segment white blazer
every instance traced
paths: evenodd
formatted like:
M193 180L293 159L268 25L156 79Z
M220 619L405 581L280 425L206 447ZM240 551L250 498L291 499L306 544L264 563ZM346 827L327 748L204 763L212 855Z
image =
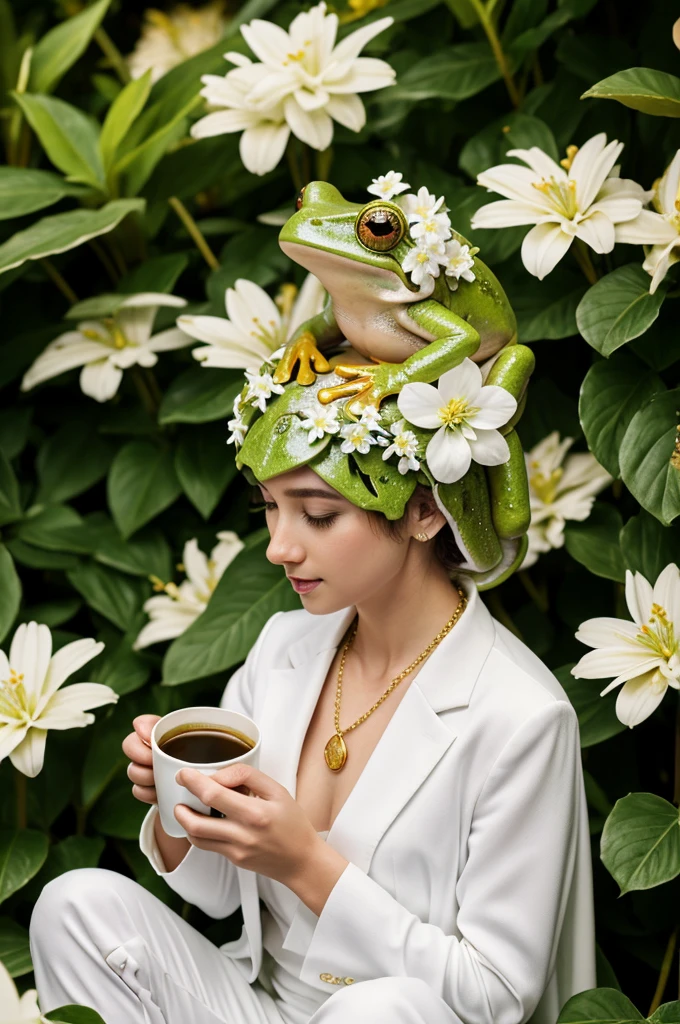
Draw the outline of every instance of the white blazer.
M356 982L387 976L422 978L466 1024L553 1024L569 996L596 986L590 839L576 715L561 685L536 655L488 613L473 583L465 583L469 604L461 619L425 662L409 686L330 831L327 841L350 861L318 917L300 902L283 946L304 956L300 980L330 994L347 978ZM277 613L266 623L247 659L230 679L219 705L245 713L257 722L263 734L259 767L295 795L297 767L304 738L337 645L356 612L353 606L319 617L303 609ZM147 814L140 835L140 847L172 889L213 918L227 917L241 905L245 924L240 938L221 947L252 983L263 965L257 873L236 867L224 856L192 846L176 870L166 873L153 836L154 805Z

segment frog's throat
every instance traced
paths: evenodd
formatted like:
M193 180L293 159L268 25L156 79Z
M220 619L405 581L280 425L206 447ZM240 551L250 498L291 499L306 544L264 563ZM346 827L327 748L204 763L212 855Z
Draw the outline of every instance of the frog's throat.
M395 271L389 270L366 263L361 263L361 270L357 271L357 261L344 254L312 245L288 241L280 241L280 246L284 253L319 279L328 293L333 297L341 294L348 299L356 294L361 282L365 282L365 290L373 295L380 302L411 304L431 297L435 282L431 279L427 286L415 289L407 284L403 272L395 260Z

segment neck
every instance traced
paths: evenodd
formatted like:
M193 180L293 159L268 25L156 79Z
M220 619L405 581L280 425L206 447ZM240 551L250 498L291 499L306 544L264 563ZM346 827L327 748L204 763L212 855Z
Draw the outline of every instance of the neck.
M369 599L356 605L358 617L357 630L349 655L366 680L380 680L397 675L416 659L444 626L460 603L458 590L438 564L431 572L401 570L397 579L393 579Z

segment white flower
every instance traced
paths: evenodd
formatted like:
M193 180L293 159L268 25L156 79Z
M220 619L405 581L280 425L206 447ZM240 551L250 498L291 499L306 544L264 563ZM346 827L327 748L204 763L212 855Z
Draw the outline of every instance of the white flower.
M451 236L451 223L448 214L444 212L440 212L413 223L410 229L410 233L413 239L422 244L429 245L436 245L438 242L448 240Z
M27 989L20 998L15 985L5 965L0 960L0 1024L49 1024L48 1019L40 1013L37 997L37 989Z
M367 189L368 192L386 200L390 200L396 195L406 190L410 185L402 181L403 176L402 172L396 172L391 170L385 175L380 175L376 178L372 179L372 183Z
M258 373L254 371L246 370L245 373L248 383L248 389L246 393L245 400L251 402L263 412L266 410L266 401L270 398L272 393L284 394L284 389L283 385L274 383L272 375L266 372L262 373Z
M283 284L275 303L260 286L246 279L237 279L234 288L226 289L225 302L228 319L212 316L180 315L177 320L178 327L187 334L206 344L193 348L192 355L207 368L247 368L254 369L265 361L271 361L281 354L286 343L300 325L323 309L326 293L317 278L310 272L299 291L293 284Z
M597 493L612 482L612 478L591 453L566 454L574 439L567 437L560 441L558 431L553 431L529 452L525 453L530 494L531 522L528 532L529 547L521 568L526 569L537 561L539 554L564 545L564 528L566 520L582 521L588 518Z
M535 224L524 238L521 253L526 270L540 279L544 278L566 253L576 236L600 254L610 252L615 244L615 224L636 218L649 196L634 180L616 178L614 166L624 145L615 140L607 145L605 133L600 133L586 142L580 149L569 147L564 169L538 147L509 150L507 156L515 156L529 166L503 164L492 167L478 176L478 184L507 198L481 207L471 221L472 230Z
M391 424L390 431L394 436L394 440L385 450L382 457L384 461L395 453L399 455L398 471L403 475L410 469L416 471L420 468L420 462L415 458L418 447L418 441L415 434L406 428L406 420L402 419Z
M471 359L465 358L460 365L442 374L437 387L420 382L405 384L397 398L398 409L408 422L427 429L439 428L428 442L425 458L432 475L440 483L454 483L468 471L472 460L483 465L496 465L509 461L509 449L505 439L496 428L506 424L516 410L516 400L503 388L494 385L482 386L482 372Z
M658 212L643 209L635 219L617 226L616 231L617 242L644 244L651 247L642 266L652 277L649 292L654 293L671 265L680 259L680 149L653 190L653 201Z
M669 685L676 690L680 688L680 659L678 649L678 629L680 625L680 572L674 563L670 563L662 571L653 587L641 573L626 571L625 594L632 621L609 617L593 618L582 623L575 635L578 640L595 649L584 655L571 672L577 678L595 679L616 676L601 692L601 697L623 683L616 702L616 714L620 721L631 728L648 718L661 702Z
M405 273L410 273L411 279L415 285L425 288L432 284L434 278L439 276L441 258L445 251L444 243L440 241L433 244L421 243L409 249L402 262L402 268Z
M226 23L223 14L224 3L217 1L196 9L186 4L179 4L166 13L155 9L147 9L144 13L144 23L141 35L133 52L126 58L132 79L140 78L148 69L152 70L151 81L155 82L168 71L190 57L211 47L222 37Z
M241 416L238 415L228 421L227 426L231 432L227 440L227 444L234 443L239 447L242 445L248 428Z
M20 390L26 391L47 380L75 367L83 367L80 374L80 387L85 394L100 402L108 401L116 394L125 369L137 364L146 367L153 367L159 359L157 353L184 347L192 343L186 334L175 327L150 336L158 307L178 307L186 305L186 300L166 294L140 293L125 299L115 314L105 319L79 322L76 329L60 335L51 342L24 375Z
M187 577L178 585L171 583L164 584L159 580L152 578L156 589L164 592L148 599L143 606L150 619L140 632L133 646L137 650L162 641L177 638L193 623L206 608L213 593L225 570L244 546L234 531L222 531L217 533L218 543L212 550L209 559L198 547L196 539L191 539L183 547L183 564Z
M306 411L306 418L301 423L301 427L309 431L308 436L308 441L310 444L316 439L321 439L326 433L331 434L338 432L340 428L340 424L337 418L337 410L331 407L322 405L317 402L314 409Z
M65 680L102 651L105 645L92 639L82 639L71 642L52 655L52 637L48 626L31 622L18 626L11 643L9 658L0 650L0 761L9 756L11 762L20 772L31 778L37 776L42 767L48 729L64 730L89 725L96 720L87 710L118 701L119 697L109 686L90 682L76 683L60 689Z
M373 405L362 406L361 403L354 403L351 407L351 412L360 416L359 422L367 426L369 430L375 430L384 435L388 433L380 424L382 418L382 414L377 406Z
M338 15L326 13L326 4L322 2L310 10L296 15L287 32L271 22L256 19L241 27L241 33L260 63L256 64L239 54L227 53L226 58L240 66L226 74L221 90L218 76L202 76L209 90L203 93L211 104L227 108L197 122L192 129L192 136L247 130L254 135L245 152L241 150L245 165L254 173L263 174L277 164L285 148L290 132L316 150L325 150L333 139L333 119L354 132L359 132L366 122L365 110L358 93L380 89L394 83L396 73L385 61L357 56L368 42L394 22L391 17L380 19L348 35L336 46Z
M368 425L359 422L342 425L340 432L345 439L341 446L341 451L346 454L356 451L366 454L370 449L370 446L377 443L376 439L371 434Z
M432 194L428 190L425 186L421 186L416 194L408 194L400 198L399 203L409 223L417 223L427 221L434 217L440 209L444 201L443 196L438 199Z
M476 279L472 269L474 265L473 256L477 249L471 250L468 244L462 244L457 240L452 239L446 243L444 256L440 261L445 269L445 275L454 277L456 281L462 277L465 281L472 282Z

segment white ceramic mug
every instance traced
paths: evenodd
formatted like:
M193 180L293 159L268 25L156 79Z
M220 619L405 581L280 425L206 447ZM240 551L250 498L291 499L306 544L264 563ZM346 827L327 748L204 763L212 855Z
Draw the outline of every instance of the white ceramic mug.
M258 767L260 743L260 731L255 722L243 714L214 706L180 708L162 717L154 726L151 735L154 780L162 827L168 835L176 837L187 837L187 833L175 817L174 808L180 802L200 813L211 815L211 808L203 803L189 790L176 781L176 774L184 767L189 767L209 776L226 766L237 763L246 763ZM185 726L196 728L218 728L230 730L238 737L252 742L253 746L239 756L222 761L207 763L195 763L176 758L163 751L159 745L179 728Z

